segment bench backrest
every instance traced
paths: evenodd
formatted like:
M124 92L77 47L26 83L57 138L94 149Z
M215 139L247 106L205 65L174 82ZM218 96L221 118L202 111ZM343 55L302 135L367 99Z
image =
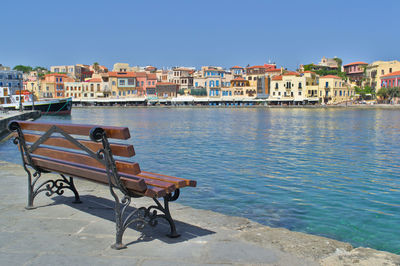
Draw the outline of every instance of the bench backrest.
M130 138L129 128L125 127L120 127L72 124L47 123L24 121L12 121L9 126L9 129L15 131L19 127L26 144L27 150L23 152L26 161L27 152L31 158L30 165L45 169L69 173L74 172L76 176L87 177L102 182L109 182L103 177L99 180L99 171L105 172L106 168L103 161L98 158L97 153L104 148L103 143L94 141L90 137L91 130L95 128L100 128L104 130L108 139L113 139L126 140ZM141 171L138 163L120 159L115 159L115 165L119 174L126 176L138 175ZM118 143L109 142L109 145L111 149L113 156L127 157L131 157L135 155L134 147L130 144ZM139 179L133 185L135 190L142 191L146 189L146 184Z

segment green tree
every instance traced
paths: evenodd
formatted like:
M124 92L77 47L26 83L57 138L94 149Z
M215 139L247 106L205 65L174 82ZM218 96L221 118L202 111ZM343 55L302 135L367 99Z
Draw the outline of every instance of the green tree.
M94 62L92 65L93 68L95 73L98 73L100 68L99 65L99 63L98 62Z
M28 72L32 71L32 67L23 65L16 65L13 69L13 70L22 71L24 73L30 73Z
M376 95L380 97L381 99L386 101L389 97L389 93L387 88L386 87L382 87L377 93Z

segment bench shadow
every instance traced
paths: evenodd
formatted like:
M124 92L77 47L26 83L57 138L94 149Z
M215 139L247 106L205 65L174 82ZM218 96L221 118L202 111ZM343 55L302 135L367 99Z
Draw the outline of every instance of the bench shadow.
M143 229L137 229L135 225L131 225L127 228L140 232L142 234L137 240L124 244L129 245L141 242L145 242L152 241L154 238L169 244L183 242L194 238L212 234L216 232L173 219L180 237L176 238L170 238L166 236L170 231L169 223L162 219L157 219L158 223L154 228L146 224ZM63 204L71 207L75 209L115 223L114 201L107 199L90 195L80 195L81 204L73 204L74 197L62 196L56 196L51 198L54 202L48 205L58 205ZM136 207L129 206L126 213L128 214L136 210ZM110 232L115 232L115 227L110 228ZM135 204L135 200L133 197L131 204ZM171 214L173 218L173 210Z

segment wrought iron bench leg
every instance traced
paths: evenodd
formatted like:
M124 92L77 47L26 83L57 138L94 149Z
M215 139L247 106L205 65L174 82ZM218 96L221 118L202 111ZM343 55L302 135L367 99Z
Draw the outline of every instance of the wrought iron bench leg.
M64 193L64 189L69 189L74 193L75 199L72 203L82 203L79 197L79 194L76 189L72 177L67 178L62 174L59 175L63 178L62 179L50 180L45 181L39 185L35 186L37 182L41 176L42 172L36 170L33 175L34 179L32 181L32 175L27 167L24 164L24 168L28 175L28 203L25 209L36 209L33 205L34 200L37 195L42 192L46 192L46 196L50 197L54 194L62 195Z
M147 213L150 219L149 223L152 227L157 225L157 223L156 219L159 218L164 218L169 223L170 227L170 233L166 235L171 238L176 238L181 236L177 233L175 224L173 219L170 213L169 207L169 203L170 201L174 201L178 199L180 191L178 189L174 191L174 194L171 194L171 193L164 197L164 206L162 206L158 199L154 198L153 199L157 205L153 205L147 208ZM157 214L157 210L159 211L164 214ZM155 209L152 211L150 210Z

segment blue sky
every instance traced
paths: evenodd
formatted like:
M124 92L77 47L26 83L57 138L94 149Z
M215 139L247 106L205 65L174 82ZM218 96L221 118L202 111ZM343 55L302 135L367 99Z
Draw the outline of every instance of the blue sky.
M5 1L1 6L3 23L0 46L0 63L12 67L18 64L44 66L81 63L88 64L95 62L111 67L116 62L125 62L134 65L153 65L157 67L217 65L224 67L254 65L266 63L270 60L289 69L296 69L299 64L317 63L322 56L342 58L344 63L359 61L371 62L377 60L389 60L400 59L400 44L399 24L400 0L360 1L356 0L338 1L313 0L307 1L258 1L252 0L240 1L210 0L198 1L135 1L71 0L62 2L61 1Z

